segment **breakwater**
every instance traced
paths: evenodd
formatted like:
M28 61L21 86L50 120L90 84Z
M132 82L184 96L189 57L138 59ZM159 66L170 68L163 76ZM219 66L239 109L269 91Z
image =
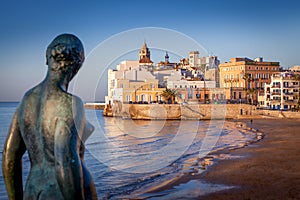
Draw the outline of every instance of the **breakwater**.
M105 106L105 104L103 103L85 103L84 106L86 109L90 109L103 110Z

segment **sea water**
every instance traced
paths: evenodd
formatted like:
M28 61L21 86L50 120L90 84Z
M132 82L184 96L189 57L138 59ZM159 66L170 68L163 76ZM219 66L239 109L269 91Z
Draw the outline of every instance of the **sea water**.
M208 154L224 148L233 148L242 146L256 138L256 133L244 129L238 128L234 122L224 124L224 120L199 121L197 120L134 120L118 118L111 118L103 117L103 111L99 110L86 110L86 114L87 120L95 126L95 130L86 143L86 148L85 161L94 178L95 183L99 199L118 199L136 197L148 190L162 183L186 173L200 173L203 167L203 159ZM12 117L17 107L18 103L0 103L0 163L2 167L2 152ZM24 186L30 167L30 163L26 153L22 158L23 166L23 178ZM7 199L7 195L1 169L0 176L0 199Z

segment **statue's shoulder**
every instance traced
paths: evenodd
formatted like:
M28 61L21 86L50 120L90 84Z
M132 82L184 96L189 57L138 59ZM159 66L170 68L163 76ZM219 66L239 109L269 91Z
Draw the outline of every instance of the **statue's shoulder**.
M30 89L26 92L25 93L23 97L24 100L25 98L25 100L29 98L37 97L39 96L41 92L41 88L40 85L38 85Z
M19 107L23 107L35 105L38 103L38 100L40 96L41 88L38 86L36 86L32 88L26 92L25 93L19 106Z

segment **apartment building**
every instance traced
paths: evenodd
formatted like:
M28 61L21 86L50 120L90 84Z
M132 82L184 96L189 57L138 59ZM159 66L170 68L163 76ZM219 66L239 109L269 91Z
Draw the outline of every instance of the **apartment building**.
M299 81L295 79L295 73L293 72L282 72L280 73L276 73L271 76L271 83L269 84L265 84L264 93L264 102L261 102L261 105L264 105L265 108L283 110L288 110L295 109L296 107L299 96Z
M226 96L230 101L235 102L245 102L257 104L258 96L264 93L264 85L271 83L271 76L275 73L279 72L280 68L280 62L267 62L263 61L263 58L258 58L254 60L247 58L231 58L230 62L226 62L219 65L220 81L220 88L229 88L229 95Z

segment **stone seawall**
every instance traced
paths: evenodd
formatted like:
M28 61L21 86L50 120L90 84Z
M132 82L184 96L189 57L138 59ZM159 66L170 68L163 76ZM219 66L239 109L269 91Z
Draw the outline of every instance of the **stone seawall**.
M262 117L255 108L255 107L250 105L244 104L195 104L190 105L170 104L115 104L113 107L113 116L136 119L222 119L226 118L227 119L243 118Z
M271 110L258 110L257 113L258 115L263 116L266 118L281 118L296 119L300 119L300 112L285 111Z
M202 120L217 119L242 119L247 118L251 119L260 118L296 118L300 119L300 112L283 111L271 110L257 110L255 106L253 106L246 104L190 104L186 105L176 104L123 104L119 103L114 105L112 109L112 116L119 117L135 119L147 119L145 120L153 119L157 120L162 119L198 119Z

